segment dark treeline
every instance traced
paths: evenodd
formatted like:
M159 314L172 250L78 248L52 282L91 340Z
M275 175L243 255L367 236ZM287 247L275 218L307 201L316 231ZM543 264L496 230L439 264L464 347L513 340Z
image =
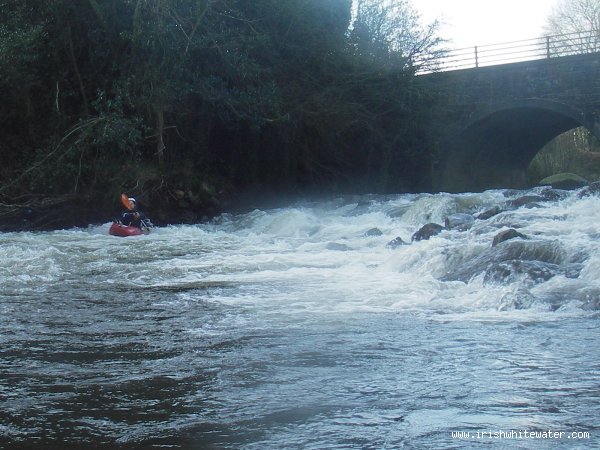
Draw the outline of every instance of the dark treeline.
M422 130L432 105L427 93L416 87L413 62L436 49L434 26L423 30L408 2L398 2L393 11L380 0L362 1L353 13L351 0L0 0L0 133L0 201L8 202L33 196L77 195L92 199L100 210L112 206L120 191L128 191L157 208L172 204L206 206L225 193L240 193L248 190L288 192L320 191L405 191L427 189L431 155Z

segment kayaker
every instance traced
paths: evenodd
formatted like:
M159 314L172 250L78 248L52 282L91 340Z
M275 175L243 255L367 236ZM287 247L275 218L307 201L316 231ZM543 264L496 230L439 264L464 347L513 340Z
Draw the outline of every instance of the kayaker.
M128 200L129 200L130 209L123 212L120 220L123 225L128 226L134 226L140 228L151 228L153 225L143 212L137 210L137 204L135 198L129 196Z

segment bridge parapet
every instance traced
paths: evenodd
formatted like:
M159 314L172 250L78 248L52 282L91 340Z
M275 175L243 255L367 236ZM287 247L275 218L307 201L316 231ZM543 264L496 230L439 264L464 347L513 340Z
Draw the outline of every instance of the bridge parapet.
M597 31L591 30L580 32L543 36L530 39L441 51L432 57L417 62L418 69L417 73L424 74L433 72L457 70L520 62L541 59L547 59L572 55L600 52L600 43Z

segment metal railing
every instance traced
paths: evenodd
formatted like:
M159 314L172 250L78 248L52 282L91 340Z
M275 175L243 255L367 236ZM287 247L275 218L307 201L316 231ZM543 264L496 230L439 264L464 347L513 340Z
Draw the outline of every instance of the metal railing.
M424 74L434 72L458 70L535 60L578 54L600 52L600 34L597 30L547 36L530 39L450 50L443 50L435 55L416 62L418 69L416 74Z

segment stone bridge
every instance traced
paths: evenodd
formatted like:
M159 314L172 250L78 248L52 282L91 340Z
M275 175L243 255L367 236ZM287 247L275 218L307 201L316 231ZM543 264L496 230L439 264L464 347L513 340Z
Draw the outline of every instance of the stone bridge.
M439 95L438 110L434 114L432 150L439 156L434 172L433 189L452 192L473 191L503 187L526 188L525 172L532 159L544 145L560 134L573 128L584 126L600 139L600 53L591 53L492 66L435 73L419 76L418 81Z

